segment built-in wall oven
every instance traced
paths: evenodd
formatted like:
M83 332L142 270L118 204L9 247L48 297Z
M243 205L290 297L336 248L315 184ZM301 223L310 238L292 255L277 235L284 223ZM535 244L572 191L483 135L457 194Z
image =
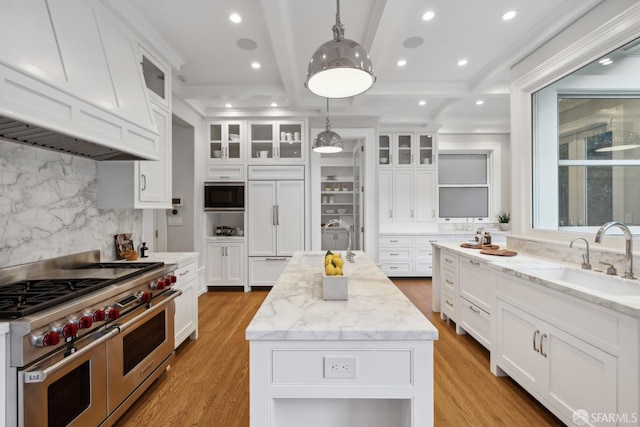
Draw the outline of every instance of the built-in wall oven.
M206 182L204 186L204 211L243 211L245 208L245 184L242 182Z
M108 426L113 424L147 388L155 380L168 368L174 357L174 333L175 299L181 292L172 288L177 279L173 273L175 267L153 262L142 268L143 263L105 264L75 272L74 279L58 279L66 272L50 271L46 274L57 279L27 279L5 285L1 283L4 274L0 269L0 300L16 291L16 301L13 306L0 304L0 318L4 306L22 316L10 322L10 342L11 364L15 372L16 389L8 398L16 402L14 417L8 418L8 426ZM44 309L36 310L26 297L31 292L38 303L45 301ZM138 271L130 273L123 271L125 267ZM7 276L15 279L16 274L9 272ZM30 268L37 272L40 268Z

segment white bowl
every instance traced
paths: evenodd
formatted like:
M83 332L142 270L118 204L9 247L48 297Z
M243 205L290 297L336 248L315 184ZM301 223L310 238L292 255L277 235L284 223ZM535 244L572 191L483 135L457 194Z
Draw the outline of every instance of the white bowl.
M214 158L220 158L221 156L221 150L214 150L213 153Z
M390 159L381 157L380 160L380 164L388 164L388 160Z
M338 214L346 214L347 210L348 209L337 209Z
M333 214L336 212L332 209L327 209L325 212L328 214Z
M229 141L231 141L236 142L240 140L240 136L237 134L229 134Z

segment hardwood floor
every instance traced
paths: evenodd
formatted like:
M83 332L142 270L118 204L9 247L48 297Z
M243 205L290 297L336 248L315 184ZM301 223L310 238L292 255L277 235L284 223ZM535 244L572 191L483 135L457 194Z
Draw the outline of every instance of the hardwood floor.
M199 298L199 339L195 341L188 340L178 348L176 360L169 372L153 384L115 425L120 427L171 426L249 427L249 358L248 344L244 337L244 330L268 293L264 289L250 292L226 291L209 292ZM489 370L489 353L470 337L456 335L454 325L441 320L439 314L431 311L431 280L395 279L394 282L402 291L439 330L439 339L435 344L434 359L435 381L435 426L562 426L562 423L510 379L495 377Z

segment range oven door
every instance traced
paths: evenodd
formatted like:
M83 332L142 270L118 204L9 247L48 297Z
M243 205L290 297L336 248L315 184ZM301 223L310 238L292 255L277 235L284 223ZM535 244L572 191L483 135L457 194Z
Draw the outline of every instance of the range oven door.
M173 355L174 347L174 326L175 308L174 299L182 293L179 291L171 291L163 295L161 301L155 302L150 308L140 307L130 313L122 320L126 322L118 325L120 333L107 342L108 376L108 396L107 403L109 415L116 411L121 412L133 402L120 406L130 395L150 377L166 367L165 362Z
M30 427L84 426L97 425L105 419L107 414L107 383L106 342L119 331L113 330L94 339L86 338L81 343L84 347L78 346L76 352L65 357L61 354L53 356L27 368L19 373L19 401L23 402L20 412L21 426Z

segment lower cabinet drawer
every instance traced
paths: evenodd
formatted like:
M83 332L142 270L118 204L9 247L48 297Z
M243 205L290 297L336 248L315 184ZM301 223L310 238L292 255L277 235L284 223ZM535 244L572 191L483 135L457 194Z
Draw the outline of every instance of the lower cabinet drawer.
M384 385L412 383L412 354L410 350L329 350L305 350L273 349L272 354L272 384L351 384L375 384Z
M391 262L386 262L382 261L380 267L383 272L388 276L403 275L408 275L412 274L412 262L409 261L405 262L399 262L395 263Z
M249 257L248 265L249 285L252 286L273 286L287 265L290 259L289 257Z
M445 315L450 319L456 321L456 299L453 294L445 290L441 296L441 312Z
M459 318L458 325L465 331L471 335L486 348L490 350L490 314L489 314L464 298L460 297L458 307Z
M453 294L457 294L457 274L447 269L441 269L441 284L443 289L449 291Z
M431 277L432 275L432 265L431 261L416 261L415 273L419 276L424 276Z
M381 261L382 260L388 261L403 260L411 260L413 255L412 254L412 249L408 248L393 249L391 248L381 248L379 251Z

